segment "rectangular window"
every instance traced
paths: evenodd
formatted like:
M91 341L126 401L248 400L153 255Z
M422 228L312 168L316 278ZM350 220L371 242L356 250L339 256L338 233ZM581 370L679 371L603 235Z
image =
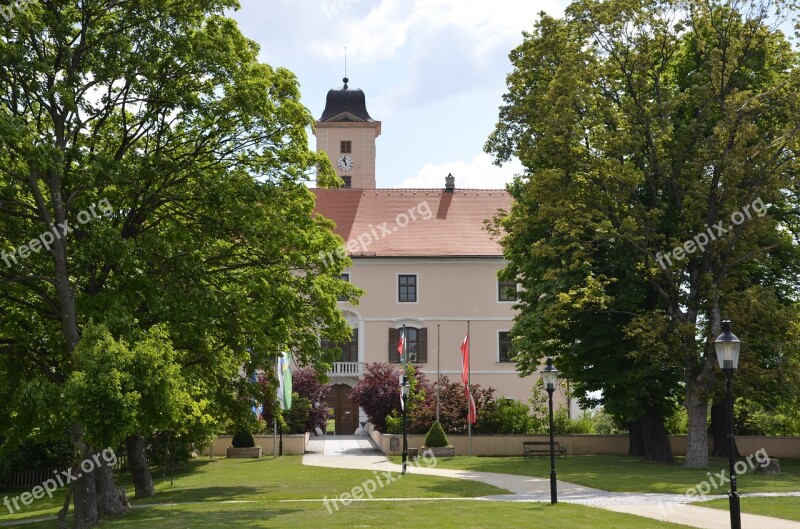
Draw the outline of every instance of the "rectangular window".
M348 273L344 273L339 276L339 279L349 282L350 280L350 274ZM337 299L339 301L347 301L347 297L345 296L338 296Z
M498 281L498 301L517 301L517 286L516 282L512 281Z
M397 276L397 301L400 303L417 303L417 278L416 274L402 274Z
M511 349L511 343L510 332L506 331L500 331L498 335L499 362L503 363L507 363L514 362L513 358L514 354Z
M344 154L348 154L352 152L351 149L351 141L341 141L340 144L340 153Z
M406 338L405 345L405 352L408 356L408 362L418 364L427 362L427 328L421 328L405 327L405 334ZM398 349L400 337L404 331L402 328L389 328L389 363L401 363L400 351Z
M351 176L341 176L342 182L343 182L342 187L347 189L351 188L352 184L351 183Z
M414 303L417 302L417 275L411 274L404 275L398 275L398 302L410 302Z
M358 362L358 329L352 329L352 332L350 341L343 343L336 343L326 340L322 340L322 347L327 349L334 348L339 348L341 351L341 355L338 361L341 362Z

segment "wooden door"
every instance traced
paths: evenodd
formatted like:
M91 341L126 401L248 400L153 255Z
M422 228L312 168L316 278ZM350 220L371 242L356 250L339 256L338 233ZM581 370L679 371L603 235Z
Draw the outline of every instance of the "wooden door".
M327 399L328 407L333 409L333 417L335 421L335 435L353 435L358 427L358 407L348 396L352 388L346 385L333 385Z

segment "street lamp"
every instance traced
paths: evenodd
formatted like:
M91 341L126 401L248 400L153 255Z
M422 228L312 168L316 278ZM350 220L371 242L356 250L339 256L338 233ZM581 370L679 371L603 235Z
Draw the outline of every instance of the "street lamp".
M733 372L737 369L741 344L739 340L731 331L731 321L726 320L722 322L722 333L716 339L714 343L719 365L725 375L726 381L726 401L727 407L729 467L730 481L729 506L732 529L741 529L740 504L735 469L735 440L733 426L733 399L732 382Z
M553 394L557 385L559 372L553 365L552 358L548 356L546 365L542 371L542 377L549 399L549 422L550 444L550 461L551 465L550 476L551 504L557 504L557 476L555 464L554 435L553 406Z
M410 387L407 376L404 373L401 378L401 382L400 386L401 392L401 401L403 416L403 436L402 459L402 474L406 474L406 465L408 453L407 434L407 405Z

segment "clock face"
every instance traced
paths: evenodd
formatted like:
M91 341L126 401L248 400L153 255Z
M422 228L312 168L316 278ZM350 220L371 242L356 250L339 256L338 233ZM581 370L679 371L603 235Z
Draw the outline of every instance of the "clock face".
M345 171L350 171L354 166L354 162L351 156L347 155L341 155L337 161L337 165L340 170Z

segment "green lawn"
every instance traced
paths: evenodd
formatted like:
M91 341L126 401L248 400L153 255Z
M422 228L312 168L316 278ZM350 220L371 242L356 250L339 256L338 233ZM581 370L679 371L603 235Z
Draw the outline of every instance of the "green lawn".
M800 498L796 497L745 497L740 499L740 507L742 512L747 513L800 521L800 509L797 508L800 503ZM729 510L729 503L728 499L724 499L700 503L699 506L715 508L725 510Z
M257 460L198 459L186 464L174 477L174 485L157 473L157 496L134 503L135 509L125 518L103 522L102 528L140 528L155 529L202 528L206 529L311 527L374 528L384 527L481 529L508 525L554 529L589 527L600 529L675 529L681 526L576 505L531 503L504 503L470 499L476 496L503 493L500 489L476 482L410 474L381 488L372 495L376 498L399 498L395 500L352 503L326 509L323 497L337 497L381 473L303 466L299 455ZM20 514L23 518L55 513L63 496L48 501L40 500ZM53 520L25 525L25 529L52 529ZM127 487L131 496L130 480L123 477L118 484ZM0 516L0 522L12 519L7 513ZM0 492L2 496L20 493Z
M662 463L644 462L641 458L622 456L569 456L556 461L557 473L560 480L604 490L621 492L686 493L687 489L709 479L708 473L714 474L728 468L727 458L710 458L709 469L688 469L681 466L682 461L678 460L674 463ZM438 460L437 467L544 477L549 477L549 457L477 457L473 456ZM750 471L737 478L739 492L790 492L800 491L800 460L781 459L781 475L772 477ZM729 485L725 483L709 494L724 494ZM400 462L400 457L391 457L395 461Z
M442 500L433 502L380 502L356 503L329 514L320 503L289 503L269 502L250 504L195 504L157 507L135 510L122 519L108 521L100 525L105 529L172 529L293 528L371 528L380 529L388 527L403 529L485 529L495 527L520 527L550 529L569 529L589 527L593 529L681 529L686 527L633 516L568 504L551 505L539 503L504 503L469 500L465 501ZM53 529L53 521L25 525L24 529Z
M155 474L157 495L135 503L177 503L212 501L245 501L319 499L338 496L361 484L364 480L376 477L372 472L306 466L301 464L301 456L285 456L281 458L242 459L202 458L191 461L174 474L174 485L159 471ZM416 476L414 480L400 479L383 488L378 487L372 497L471 497L506 493L507 492L486 484L427 476ZM57 513L62 504L64 491L59 490L52 500L45 497L11 516L3 505L0 521ZM133 485L128 475L118 478L118 486L126 487L129 497L133 497ZM6 492L0 494L11 497L19 495L21 491ZM388 481L387 477L378 472L381 481Z

